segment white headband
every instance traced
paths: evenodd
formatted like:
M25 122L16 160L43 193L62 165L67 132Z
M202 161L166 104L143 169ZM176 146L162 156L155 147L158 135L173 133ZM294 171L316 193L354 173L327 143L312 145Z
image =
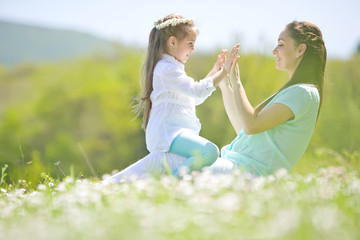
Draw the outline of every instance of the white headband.
M183 23L187 23L195 20L192 18L180 18L182 19L176 18L172 18L164 22L158 23L158 22L163 20L163 18L157 20L153 23L157 30L165 28L171 25L171 26L175 26L180 24Z

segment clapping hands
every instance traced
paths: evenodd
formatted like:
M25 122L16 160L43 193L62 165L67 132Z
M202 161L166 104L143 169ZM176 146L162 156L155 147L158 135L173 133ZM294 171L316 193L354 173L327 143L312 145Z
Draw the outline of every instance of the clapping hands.
M228 58L229 59L224 60L224 63L223 68L226 73L226 77L223 78L219 85L221 88L224 87L231 87L230 82L232 82L240 80L238 64L237 63L238 57L239 59L238 52L240 44L236 44L232 49L232 50ZM230 76L230 81L229 80L228 76L229 78Z
M232 49L230 53L228 58L226 60L224 64L223 68L227 75L228 74L229 74L232 68L232 67L238 58L239 58L238 53L240 45L241 44L236 44Z
M217 60L212 69L207 76L208 77L212 77L214 82L214 86L216 86L220 84L223 85L224 80L230 73L232 69L235 71L233 67L234 64L238 58L238 52L240 44L236 44L232 49L227 58L226 59L227 50L222 50L220 54L218 56Z
M229 74L232 64L237 60L238 56L237 54L239 49L240 44L236 44L232 49L228 58L226 58L227 51L226 49L221 51L221 52L218 56L217 60L212 69L209 73L208 76L212 76L213 75L217 72L223 69L227 75L228 74Z

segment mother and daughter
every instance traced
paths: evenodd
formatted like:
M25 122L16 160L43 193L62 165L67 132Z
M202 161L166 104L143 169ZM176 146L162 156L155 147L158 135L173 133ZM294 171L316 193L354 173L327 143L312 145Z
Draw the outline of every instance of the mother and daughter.
M256 175L268 175L281 168L291 169L302 157L310 141L321 107L326 57L326 50L321 32L314 24L296 21L289 23L279 35L278 44L273 51L276 58L276 68L288 72L289 80L274 94L265 100L255 108L250 104L240 79L239 69L237 64L239 45L235 45L226 57L227 51L222 51L213 67L204 79L195 81L185 73L184 65L195 50L195 43L198 33L193 19L171 14L155 22L150 34L144 73L144 87L143 95L137 107L138 114L142 114L146 138L146 143L149 154L120 172L104 180L104 183L124 181L134 175L140 177L150 174L163 174L167 172L178 177L182 169L199 171L207 165L213 173L230 173L237 169ZM207 99L218 85L220 88L226 112L237 136L232 142L221 149L221 158L219 158L219 149L215 144L199 135L201 125L195 111L195 107Z

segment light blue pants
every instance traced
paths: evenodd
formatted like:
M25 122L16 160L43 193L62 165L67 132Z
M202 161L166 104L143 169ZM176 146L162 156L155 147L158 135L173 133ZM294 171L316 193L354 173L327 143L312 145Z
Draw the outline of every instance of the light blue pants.
M217 146L213 143L206 139L190 132L185 131L178 135L173 141L169 150L169 152L186 157L186 159L180 167L172 171L173 176L179 176L179 169L185 165L191 171L195 170L200 171L203 167L212 165L216 161L219 156L219 150Z

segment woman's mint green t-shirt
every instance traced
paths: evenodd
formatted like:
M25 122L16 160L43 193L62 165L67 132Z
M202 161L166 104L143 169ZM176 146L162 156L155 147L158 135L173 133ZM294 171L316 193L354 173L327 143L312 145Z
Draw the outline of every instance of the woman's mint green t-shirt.
M303 155L310 141L315 125L318 113L320 99L318 90L315 86L306 84L298 84L289 87L279 92L265 107L266 108L275 103L280 103L289 107L293 112L295 117L269 130L253 135L246 135L242 129L238 136L233 140L231 144L224 146L221 150L222 158L229 160L248 171L260 175L267 175L272 173L276 170L282 168L291 169L300 159Z

